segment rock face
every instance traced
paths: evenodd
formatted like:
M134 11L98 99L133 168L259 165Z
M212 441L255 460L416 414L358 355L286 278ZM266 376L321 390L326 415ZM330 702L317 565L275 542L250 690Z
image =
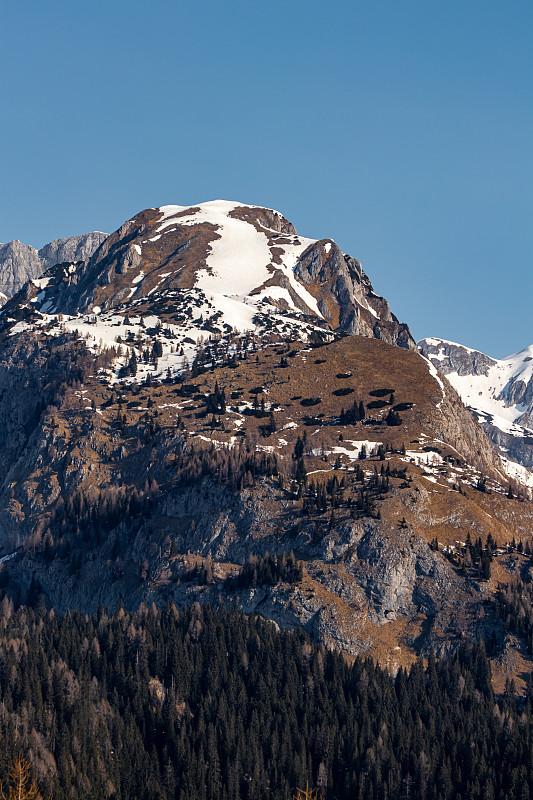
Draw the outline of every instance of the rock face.
M434 338L426 338L418 343L419 350L444 374L487 433L497 450L503 457L529 469L533 469L533 345L504 359L498 360L462 345Z
M2 301L15 295L24 285L29 280L38 278L49 268L59 263L77 261L88 261L103 241L107 238L107 234L99 232L94 232L56 240L38 250L17 240L12 241L0 246L0 294L4 296Z
M392 313L387 301L374 293L371 283L358 260L342 253L336 243L330 242L324 259L324 244L320 242L308 248L296 265L295 274L304 284L315 287L314 294L317 298L320 311L326 319L334 321L339 329L351 335L362 335L385 340L398 346L408 348L412 346L411 336L407 325L400 325Z
M459 376L487 376L491 368L498 364L497 360L480 352L455 343L445 341L440 339L426 338L417 343L420 351L430 359L446 377L454 372Z
M92 232L78 236L57 239L46 245L37 252L42 264L42 272L59 263L69 262L88 261L102 243L107 237L108 234L100 232Z
M126 536L126 524L85 562L78 577L68 573L68 565L58 560L47 564L29 554L10 566L11 579L27 589L30 575L36 576L49 602L60 612L75 607L86 613L94 613L98 605L116 608L121 602L134 609L141 602L163 604L170 601L183 608L196 600L216 605L222 599L229 605L237 605L247 612L256 612L284 627L304 629L317 640L355 655L369 650L370 626L376 630L395 622L406 624L421 614L434 624L454 630L451 639L460 633L454 618L460 603L479 604L466 579L458 575L442 555L431 550L427 542L412 535L412 531L398 531L391 525L380 525L370 521L348 524L330 532L324 541L317 545L304 535L269 536L265 539L260 533L265 513L264 503L245 491L234 497L205 479L196 487L190 487L175 495L165 507L165 518L172 521L201 519L201 530L193 531L183 525L184 536L175 538L175 546L195 558L201 555L219 566L226 562L241 564L257 553L280 554L297 548L299 557L304 559L313 590L300 585L293 586L261 584L243 588L230 586L215 578L201 588L184 578L183 562L169 563L168 548L155 555L149 525L141 526L133 536ZM135 572L145 558L152 580L132 580L131 565L135 565ZM430 635L423 644L425 654L432 646L440 652L449 645ZM123 565L113 577L112 554L120 548ZM215 500L220 501L221 509L215 509ZM121 543L128 539L127 549Z
M44 270L37 250L31 246L23 244L17 239L0 246L0 292L6 297L11 297L30 279L39 277Z

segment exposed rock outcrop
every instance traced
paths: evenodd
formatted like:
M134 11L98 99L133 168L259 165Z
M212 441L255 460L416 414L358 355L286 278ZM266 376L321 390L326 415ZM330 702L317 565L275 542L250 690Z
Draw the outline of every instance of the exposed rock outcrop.
M12 297L29 279L40 277L44 269L37 250L31 246L23 244L17 240L0 245L0 291L7 297Z
M490 369L497 364L497 360L480 352L455 343L437 339L427 338L421 340L418 344L419 350L434 363L444 375L455 373L460 376L472 376L487 375Z
M399 323L391 312L387 301L374 293L372 285L358 260L342 253L336 243L320 241L311 246L303 255L295 267L295 274L303 283L313 287L313 292L319 301L319 308L328 320L332 320L337 329L352 335L362 335L380 339L404 348L414 348L414 343L407 325Z
M42 264L42 272L46 271L48 268L60 263L69 262L88 261L101 244L104 242L108 234L100 232L90 232L83 235L57 239L46 245L37 252Z
M46 245L38 251L34 248L15 240L0 246L0 296L0 300L13 297L29 280L39 278L48 269L60 263L71 262L88 261L103 241L107 238L107 234L99 232L92 232L83 235L58 239Z

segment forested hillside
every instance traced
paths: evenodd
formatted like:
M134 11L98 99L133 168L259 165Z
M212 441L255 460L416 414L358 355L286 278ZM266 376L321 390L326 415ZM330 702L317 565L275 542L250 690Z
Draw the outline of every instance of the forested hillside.
M276 626L257 617L195 605L181 614L171 605L164 610L142 607L133 614L120 609L112 616L102 610L91 618L73 612L60 617L52 611L24 607L14 612L5 600L0 628L0 720L2 735L0 774L4 776L19 750L31 761L44 795L50 789L55 799L82 798L213 800L288 800L296 788L310 784L327 800L414 798L421 800L528 799L533 782L531 693L518 701L510 685L503 699L495 700L491 686L490 667L482 645L464 645L453 658L436 663L431 656L426 671L420 661L407 673L401 669L394 679L367 658L348 663L341 655L312 644L303 633L278 632Z

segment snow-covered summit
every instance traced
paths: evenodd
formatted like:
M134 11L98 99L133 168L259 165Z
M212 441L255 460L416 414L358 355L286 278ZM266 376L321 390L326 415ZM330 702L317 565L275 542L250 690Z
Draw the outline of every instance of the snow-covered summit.
M217 303L220 296L243 300L253 293L255 297L254 304L264 298L274 301L278 304L283 301L291 308L303 310L302 305L318 317L323 318L315 299L295 278L294 269L302 253L317 242L288 232L266 227L257 220L256 225L231 212L248 208L244 204L230 201L216 200L189 207L166 205L158 210L164 215L156 230L156 235L163 236L180 226L197 226L205 223L216 226L217 239L212 242L206 258L205 268L198 271L195 285L211 297ZM275 264L289 285L285 287L278 284L275 290L267 285L273 274ZM254 207L274 216L276 222L284 219L279 212L259 207Z
M512 423L517 423L533 429L533 415L531 415L531 406L533 399L533 345L502 359L495 359L480 352L458 344L434 338L429 338L419 341L419 348L446 376L459 393L466 404L483 412L496 415Z
M299 236L291 223L278 211L232 201L216 200L190 206L168 205L140 212L103 241L89 261L53 268L44 275L46 284L29 283L5 309L2 320L22 320L41 314L85 315L154 316L164 323L180 326L186 338L224 334L230 331L251 331L262 337L274 333L285 338L329 335L337 331L380 338L403 347L414 347L408 327L397 322L385 299L376 295L358 260L345 255L331 239L317 240Z

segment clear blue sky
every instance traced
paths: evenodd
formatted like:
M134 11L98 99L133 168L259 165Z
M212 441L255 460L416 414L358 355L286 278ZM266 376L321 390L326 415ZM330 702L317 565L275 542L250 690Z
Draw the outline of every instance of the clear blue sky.
M254 2L97 0L90 3L23 0L3 7L1 60L2 88L0 242L16 238L38 247L53 239L96 229L110 232L142 208L171 203L188 204L221 197L277 208L306 236L334 238L345 251L361 260L377 291L386 296L398 318L409 323L415 336L440 335L501 357L532 343L533 235L533 6L530 0L383 0Z

